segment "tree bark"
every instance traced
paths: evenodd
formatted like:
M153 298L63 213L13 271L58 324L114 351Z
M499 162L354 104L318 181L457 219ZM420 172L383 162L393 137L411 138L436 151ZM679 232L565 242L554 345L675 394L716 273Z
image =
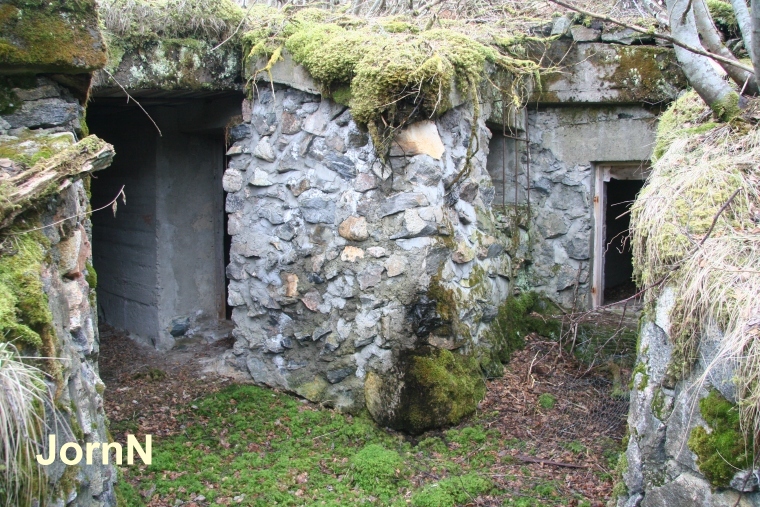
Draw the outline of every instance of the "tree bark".
M703 44L710 52L718 54L726 58L739 61L734 55L725 47L719 33L703 0L693 0L692 4L694 12L695 22ZM748 94L755 95L758 93L758 85L754 75L749 72L734 66L722 62L718 62L721 66L735 83Z
M752 19L747 5L746 0L730 0L741 33L745 48L747 51L751 60L754 61L754 53L752 43L753 39L752 34Z
M699 95L711 108L718 117L724 120L729 120L739 113L739 96L719 74L714 67L711 59L691 52L677 45L675 49L676 57L681 65L687 80ZM667 0L666 4L669 14L671 34L678 42L693 47L702 48L697 29L690 0ZM760 0L753 2L753 12L756 4L760 13Z
M759 75L760 69L760 1L753 1L751 6L752 34L751 47L753 56L752 61L756 76Z

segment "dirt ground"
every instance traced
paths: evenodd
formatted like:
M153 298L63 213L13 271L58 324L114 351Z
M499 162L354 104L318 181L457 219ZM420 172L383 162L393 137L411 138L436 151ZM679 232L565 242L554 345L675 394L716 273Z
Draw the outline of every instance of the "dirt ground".
M515 353L503 376L487 381L487 396L480 404L475 420L486 428L498 430L504 443L493 465L486 472L501 490L497 496L477 498L467 505L502 505L511 498L523 498L544 481L549 481L570 501L565 505L577 505L577 495L590 499L592 506L604 506L612 494L615 461L625 429L628 406L627 385L628 369L612 371L606 364L590 369L562 351L556 342L529 334L524 349ZM124 441L127 434L167 436L183 431L182 417L192 410L193 401L217 391L236 381L204 370L199 364L208 363L233 344L229 338L210 345L200 342L183 344L166 354L137 344L121 333L104 325L101 329L100 374L106 385L105 407L114 440ZM614 396L613 379L625 388ZM432 431L417 440L438 434Z

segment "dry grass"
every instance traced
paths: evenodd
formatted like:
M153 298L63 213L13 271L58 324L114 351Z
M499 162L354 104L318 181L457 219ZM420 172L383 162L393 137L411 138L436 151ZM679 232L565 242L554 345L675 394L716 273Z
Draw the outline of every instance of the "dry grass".
M42 471L35 459L35 455L43 450L42 438L47 432L47 426L44 417L44 407L50 404L50 397L43 379L43 372L21 360L16 349L11 343L3 342L0 346L0 432L3 436L0 446L0 502L9 507L19 505L30 505L33 498L42 499L45 491Z
M206 39L210 41L219 41L231 35L244 17L244 10L230 0L99 0L100 13L107 30L113 34L122 37L152 38L158 36L169 38L187 38Z
M653 172L633 208L631 226L636 274L641 285L645 287L663 281L676 289L677 297L669 332L674 345L673 374L685 374L697 358L700 336L716 323L723 334L718 352L702 377L703 381L709 377L711 369L730 363L737 364L736 378L743 424L748 434L760 432L760 260L760 167L760 128L743 123L699 126L699 118L710 118L703 111L693 110L691 128L682 129L653 167ZM650 302L657 296L651 291L647 296Z
M455 19L469 21L476 23L508 23L512 25L523 23L527 25L545 22L558 14L564 14L567 10L545 0L334 0L237 0L240 4L247 7L252 4L265 5L271 7L316 7L329 8L366 17L408 15L426 18L434 15L443 19ZM594 12L630 21L646 17L644 11L637 8L635 2L630 1L576 0L575 5Z
M512 34L525 33L544 25L555 16L567 13L565 9L545 0L421 0L239 0L235 3L231 0L99 0L101 16L108 31L120 37L138 37L203 38L215 41L222 40L236 32L239 24L244 18L239 34L256 27L255 10L250 10L252 5L266 6L290 11L310 7L324 8L343 14L351 14L367 18L397 16L420 22L423 27L432 17L443 23L448 19L470 24L476 32L478 26L501 29ZM575 3L580 7L628 21L647 24L644 12L635 8L635 3L622 1L610 2L599 0L579 0Z

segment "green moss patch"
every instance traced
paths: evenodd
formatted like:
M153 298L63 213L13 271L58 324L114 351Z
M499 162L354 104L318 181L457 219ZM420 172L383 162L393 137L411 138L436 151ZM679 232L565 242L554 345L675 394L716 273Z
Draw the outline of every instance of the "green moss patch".
M706 0L708 10L716 26L723 32L732 37L740 37L741 35L736 17L732 7L729 2L722 0Z
M74 144L75 140L72 134L67 132L57 133L49 133L45 131L39 131L25 130L16 137L6 137L0 147L0 158L7 158L27 168L42 160L47 159L66 148Z
M84 73L92 71L103 66L106 62L105 46L100 35L95 0L87 0L61 1L63 0L45 1L12 0L0 6L0 62L4 67L35 71Z
M447 350L424 347L403 356L400 361L404 384L399 408L394 422L396 427L417 435L427 429L456 424L466 416L474 412L478 402L485 396L485 386L478 362L473 358L453 353Z
M6 238L3 244L5 250L0 257L0 339L13 342L22 348L34 352L49 352L52 345L51 339L53 335L52 316L41 280L46 240L41 234L30 233Z
M262 10L256 13L260 22L243 37L249 79L255 79L258 73L270 71L285 48L296 63L303 65L313 78L321 84L325 95L330 96L333 89L350 89L349 105L355 120L369 128L379 152L383 154L389 132L416 117L431 117L442 114L451 107L450 94L457 91L475 100L488 64L504 72L516 80L537 73L537 64L501 52L493 37L486 35L479 40L459 32L455 26L423 30L410 23L382 20L367 20L308 8L290 16L278 10Z
M352 470L352 478L357 485L366 491L386 501L398 492L398 487L402 481L402 470L406 468L404 462L398 451L385 448L379 444L369 444L350 459Z
M700 471L716 487L727 487L737 470L749 469L753 462L752 457L753 441L745 441L740 422L740 413L737 407L722 396L718 391L713 389L706 397L700 400L699 404L701 414L710 430L697 426L692 430L688 443L689 448L697 455L697 462Z

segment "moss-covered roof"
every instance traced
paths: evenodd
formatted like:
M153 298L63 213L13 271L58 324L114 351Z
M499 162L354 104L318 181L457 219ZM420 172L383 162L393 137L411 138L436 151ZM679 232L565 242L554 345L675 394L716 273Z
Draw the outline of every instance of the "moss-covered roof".
M0 5L0 73L15 72L33 73L44 72L71 73L87 73L103 66L106 61L106 49L99 27L95 0L11 0Z

